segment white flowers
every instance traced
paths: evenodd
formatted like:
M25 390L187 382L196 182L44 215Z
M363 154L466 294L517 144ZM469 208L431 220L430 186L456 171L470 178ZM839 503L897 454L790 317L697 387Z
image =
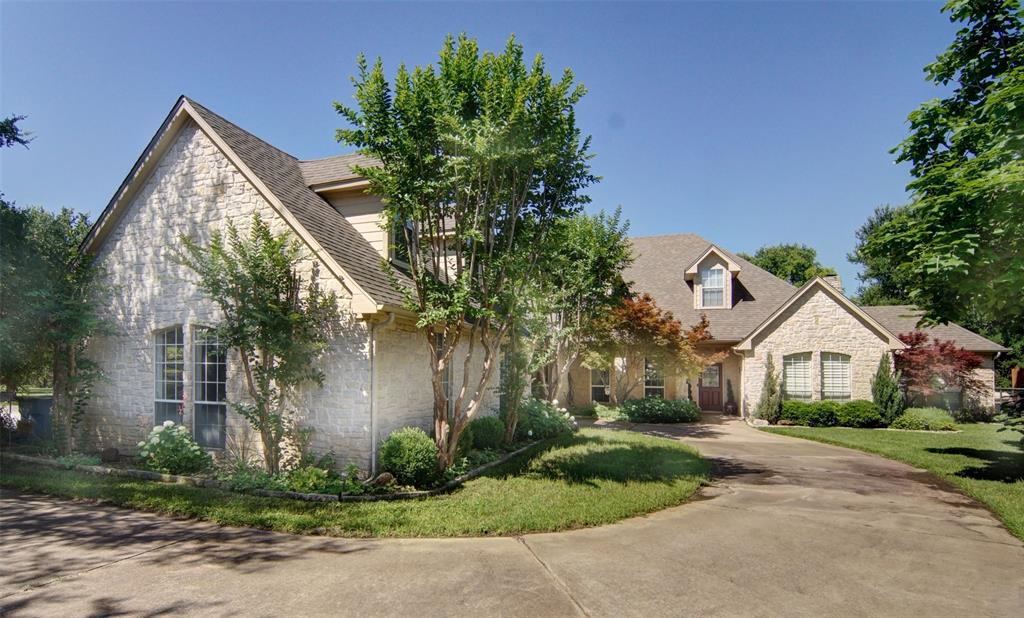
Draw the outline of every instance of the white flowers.
M141 448L145 447L146 443L145 441L141 441L137 443L137 447L140 448Z
M157 426L153 428L152 433L157 434L163 431L164 430L164 426L160 425L162 426Z
M530 430L528 430L527 434L530 438L531 437L533 436L533 432L532 429Z
M165 420L162 426L165 428L169 428L174 426L174 422L170 420Z

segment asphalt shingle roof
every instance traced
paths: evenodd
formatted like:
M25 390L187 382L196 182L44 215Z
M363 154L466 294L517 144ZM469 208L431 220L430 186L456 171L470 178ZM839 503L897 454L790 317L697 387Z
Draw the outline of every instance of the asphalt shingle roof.
M192 99L188 99L189 103L316 240L376 303L400 306L403 301L402 295L393 288L381 265L381 256L348 220L309 187L300 162L294 157L267 143L206 108ZM404 276L401 282L411 284Z
M298 164L307 186L312 186L354 180L362 177L353 168L358 166L365 167L373 167L379 164L376 158L356 153L352 154L339 155L321 159L306 161L299 161Z
M950 340L966 350L976 352L996 352L1007 351L1007 348L985 338L978 334L952 322L951 323L919 328L917 323L923 312L911 305L895 305L893 306L864 306L863 310L893 333L900 335L920 330L932 337L936 337L942 340Z
M631 238L636 261L625 272L626 281L632 281L634 291L651 294L660 308L671 311L686 328L699 322L701 313L708 314L711 335L719 341L740 341L797 291L795 287L715 244L728 258L739 264L741 268L733 287L734 306L730 309L694 309L693 286L684 279L684 270L714 243L694 234L671 235Z

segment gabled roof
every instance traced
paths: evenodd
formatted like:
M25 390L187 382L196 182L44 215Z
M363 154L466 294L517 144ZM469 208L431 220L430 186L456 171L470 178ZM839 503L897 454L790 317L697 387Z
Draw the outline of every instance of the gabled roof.
M684 272L686 280L693 280L697 273L699 265L710 255L715 254L722 260L726 262L727 269L731 273L736 274L741 271L739 264L731 259L729 254L715 245L710 245L707 250L695 259L692 263L688 265Z
M887 340L890 349L902 349L906 347L899 339L897 335L888 329L847 298L833 286L819 276L805 283L792 297L782 304L740 342L734 347L739 350L751 350L753 340L757 335L766 330L790 307L817 290L822 291L851 314L858 318L879 335Z
M723 342L738 342L780 305L794 294L794 287L755 265L695 234L694 233L631 238L635 260L624 274L626 280L631 281L634 292L652 294L659 307L670 311L687 328L698 323L702 313L707 314L710 322L710 331L714 339ZM693 287L685 281L685 269L708 253L713 248L740 269L733 286L733 307L728 309L694 309Z
M994 342L955 323L939 324L932 326L917 327L917 324L924 312L911 305L895 305L893 306L867 306L862 309L897 335L904 334L919 330L933 337L943 340L949 340L968 351L977 352L1004 352L1009 350L1005 347Z
M377 307L389 306L400 307L403 302L402 295L394 289L383 269L380 255L346 218L308 187L298 160L247 132L196 102L182 95L86 238L85 247L91 251L105 237L106 231L119 217L118 207L129 202L135 188L143 183L150 170L186 117L191 118L240 170L263 196L291 224L295 231L314 251L327 268L342 280L357 297L361 296ZM368 305L356 310L369 312Z
M363 154L356 153L333 156L321 159L306 161L299 161L298 164L306 185L316 190L322 187L361 180L362 176L355 171L353 167L375 167L380 164L376 158Z

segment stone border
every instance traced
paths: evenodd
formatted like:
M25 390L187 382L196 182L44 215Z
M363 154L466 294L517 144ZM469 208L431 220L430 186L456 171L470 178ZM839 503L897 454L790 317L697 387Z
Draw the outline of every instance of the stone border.
M537 441L531 443L455 478L441 486L430 490L412 491L372 495L346 495L307 493L274 490L254 489L241 491L232 489L226 483L213 479L183 475L175 475L143 470L77 464L67 465L51 458L31 456L6 452L0 453L0 458L9 458L13 460L67 470L73 470L93 474L124 477L163 483L176 484L220 489L229 492L276 498L282 498L313 502L371 502L375 501L420 499L450 492L492 468L507 462L543 442Z

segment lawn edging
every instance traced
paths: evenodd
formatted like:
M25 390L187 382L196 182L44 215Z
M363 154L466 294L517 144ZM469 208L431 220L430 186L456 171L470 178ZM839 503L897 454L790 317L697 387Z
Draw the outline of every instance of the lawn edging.
M252 489L240 490L231 488L229 484L215 479L185 475L166 474L147 470L78 464L65 464L53 459L0 451L0 461L4 458L27 463L68 470L74 470L91 474L123 477L162 483L212 488L243 494L247 494L273 498L284 498L312 502L371 502L375 501L420 499L450 492L492 468L507 462L544 442L544 440L533 442L508 453L500 458L482 465L459 476L438 487L428 490L397 492L388 494L360 495L306 493L281 490Z

